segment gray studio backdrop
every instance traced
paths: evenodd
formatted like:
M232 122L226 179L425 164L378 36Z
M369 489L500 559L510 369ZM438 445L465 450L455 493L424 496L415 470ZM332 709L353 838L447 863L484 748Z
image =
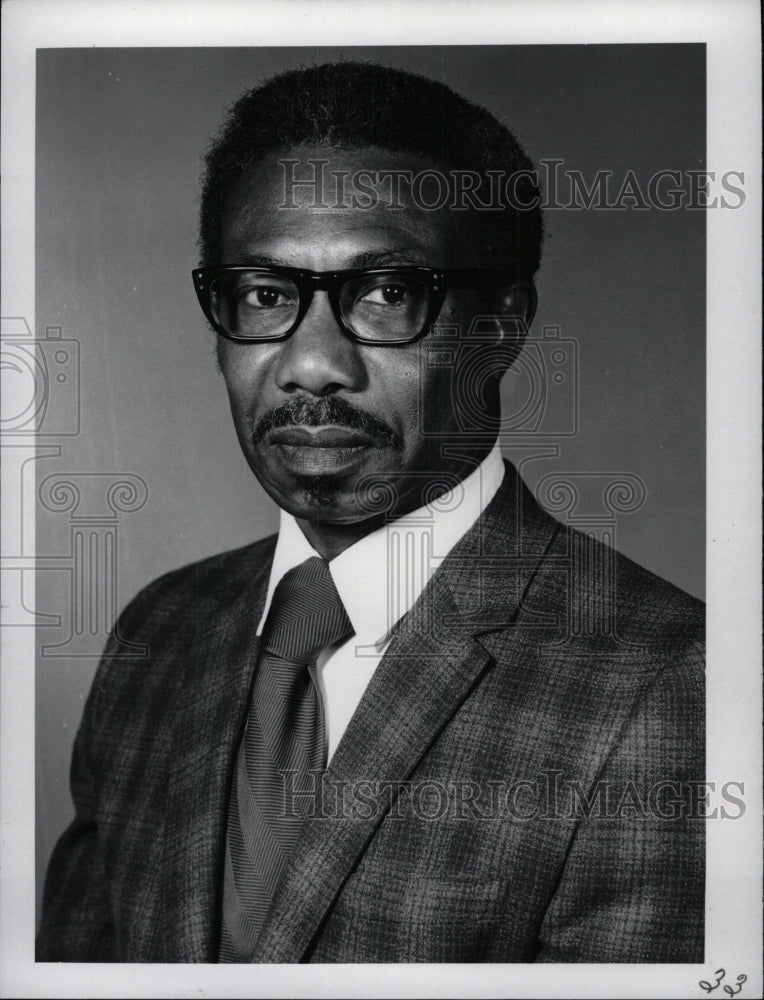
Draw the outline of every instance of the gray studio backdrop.
M588 184L600 169L612 171L616 191L630 169L643 185L659 170L703 170L705 162L705 52L700 46L440 47L380 49L133 49L43 50L38 53L36 177L36 335L43 339L50 393L37 457L37 609L46 616L37 645L37 823L38 887L54 840L71 816L67 771L74 733L113 613L153 577L183 564L248 542L275 530L278 515L249 472L235 440L222 381L215 368L213 340L195 300L189 272L197 262L195 239L200 156L231 102L245 89L281 70L345 55L394 64L442 80L511 123L535 161L562 160L561 171L579 170ZM613 500L624 509L609 526L619 550L699 597L704 590L705 329L705 220L703 211L650 208L618 210L550 209L530 362L505 378L505 400L520 429L505 449L558 518L612 518ZM555 486L554 473L579 485L579 508ZM627 482L603 507L603 489L616 473Z

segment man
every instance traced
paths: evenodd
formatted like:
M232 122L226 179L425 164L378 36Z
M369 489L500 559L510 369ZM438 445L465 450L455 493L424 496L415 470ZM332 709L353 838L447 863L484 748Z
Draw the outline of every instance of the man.
M143 590L122 615L115 634L149 647L149 660L118 660L107 646L76 741L71 775L77 817L56 846L46 884L37 960L201 962L701 961L703 957L703 839L693 790L703 778L702 607L694 599L543 513L499 451L501 377L518 355L536 306L532 281L540 260L541 220L532 166L511 133L491 116L438 83L389 68L345 62L283 74L241 98L208 155L201 218L202 267L193 273L198 298L214 330L239 442L254 474L283 512L278 536L172 573Z

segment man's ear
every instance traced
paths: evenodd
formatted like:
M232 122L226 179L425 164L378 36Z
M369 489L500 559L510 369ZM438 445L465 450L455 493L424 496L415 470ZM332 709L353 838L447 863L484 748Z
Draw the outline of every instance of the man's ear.
M500 315L497 320L502 340L518 341L518 351L520 350L525 339L536 312L537 304L537 296L535 286L531 281L510 286L501 297L500 306Z
M503 355L508 359L505 370L512 365L522 349L537 308L537 296L535 286L531 281L511 286L502 294L499 305L499 314L494 318L499 335L499 341L504 349Z

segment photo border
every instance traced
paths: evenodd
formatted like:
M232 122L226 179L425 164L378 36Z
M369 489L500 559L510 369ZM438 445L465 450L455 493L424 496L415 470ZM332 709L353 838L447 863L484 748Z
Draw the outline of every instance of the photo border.
M547 2L420 3L291 0L281 6L230 0L211 7L160 0L103 5L94 0L66 2L9 0L4 5L2 127L2 264L3 316L23 316L34 327L34 195L35 55L36 48L98 46L238 46L259 45L568 44L705 41L708 54L708 171L744 170L747 203L736 212L707 212L708 435L707 464L708 689L707 694L708 781L745 780L746 814L736 824L708 822L707 947L705 965L417 965L259 966L256 979L262 996L570 996L706 996L699 984L720 967L749 976L740 998L755 996L760 989L761 893L761 686L760 521L760 289L761 203L760 56L758 4L734 0L701 3ZM3 631L1 767L3 832L0 955L3 994L17 996L253 996L248 969L227 966L51 965L34 963L34 744L34 638L29 629ZM3 541L21 518L20 497L3 492Z

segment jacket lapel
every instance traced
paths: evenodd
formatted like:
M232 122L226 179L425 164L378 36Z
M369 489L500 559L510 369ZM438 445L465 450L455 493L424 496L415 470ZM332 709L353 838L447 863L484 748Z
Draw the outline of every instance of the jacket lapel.
M362 781L405 781L493 661L474 636L512 624L523 594L558 525L539 510L508 464L504 483L491 504L436 572L414 608L402 620L337 749L328 772L329 781L340 786ZM384 816L384 809L370 819L343 819L330 796L327 815L310 818L276 895L252 960L256 962L298 962L304 959L326 913Z
M214 607L200 613L186 663L180 697L175 712L170 781L168 787L162 884L163 927L172 928L172 937L164 946L168 953L165 961L216 962L222 887L222 866L230 781L245 721L251 682L259 648L256 628L264 605L271 553L269 549L254 567L245 558L237 581L232 579L226 592L217 593Z

